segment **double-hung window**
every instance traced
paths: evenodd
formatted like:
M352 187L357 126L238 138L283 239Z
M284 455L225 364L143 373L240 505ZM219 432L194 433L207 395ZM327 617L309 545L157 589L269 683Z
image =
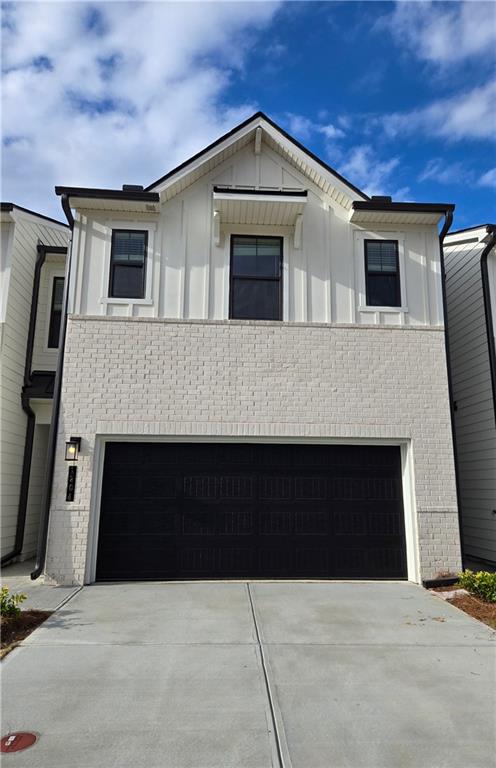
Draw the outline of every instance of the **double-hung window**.
M398 240L374 240L365 240L365 265L366 287L366 306L401 307L401 295L398 248Z
M148 231L128 230L112 230L110 268L109 297L141 299L145 298L146 268L146 259L148 235Z
M61 324L64 286L64 277L54 277L53 281L48 338L48 348L58 348Z
M282 320L282 276L283 238L279 237L232 235L231 240L230 306L230 318L238 319Z

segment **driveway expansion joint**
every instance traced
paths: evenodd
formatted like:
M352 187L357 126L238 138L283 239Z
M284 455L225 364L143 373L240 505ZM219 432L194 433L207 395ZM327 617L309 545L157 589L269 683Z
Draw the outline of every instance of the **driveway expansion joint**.
M276 745L277 755L279 763L279 768L290 768L288 761L284 759L281 735L278 727L275 706L275 700L271 688L268 670L268 667L260 634L259 626L257 618L249 581L246 586L254 624L261 661L266 691L268 699L274 736Z

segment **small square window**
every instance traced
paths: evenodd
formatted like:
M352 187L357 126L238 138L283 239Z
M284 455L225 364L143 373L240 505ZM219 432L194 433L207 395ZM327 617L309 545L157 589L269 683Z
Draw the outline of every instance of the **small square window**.
M283 239L279 237L255 236L232 236L231 241L230 319L249 319L282 320L282 249Z
M398 240L365 240L366 302L368 306L401 307L401 297L398 250Z
M141 299L145 297L146 256L148 235L147 231L127 230L113 230L112 235L109 292L109 296L117 298L134 298Z
M63 302L64 284L64 277L55 277L53 281L51 305L49 325L48 342L48 348L58 348L59 342L61 323Z

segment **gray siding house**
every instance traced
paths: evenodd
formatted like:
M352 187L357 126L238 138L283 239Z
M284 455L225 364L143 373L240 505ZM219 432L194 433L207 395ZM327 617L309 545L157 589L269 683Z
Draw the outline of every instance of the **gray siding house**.
M449 351L454 404L456 447L458 466L463 555L467 564L496 566L496 368L495 345L496 303L496 225L481 225L449 233L444 243Z
M2 537L2 564L30 558L36 553L41 505L44 489L49 430L52 417L52 405L55 374L59 357L59 344L67 250L70 232L67 225L9 202L2 202L0 216L1 249L0 290L0 399L1 417L0 440L0 498Z

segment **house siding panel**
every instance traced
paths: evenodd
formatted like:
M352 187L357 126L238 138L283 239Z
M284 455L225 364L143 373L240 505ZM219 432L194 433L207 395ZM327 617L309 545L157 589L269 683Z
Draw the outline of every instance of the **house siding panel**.
M453 396L456 403L455 420L461 502L461 515L464 549L466 558L481 559L496 563L496 495L496 418L490 364L481 269L481 255L486 243L481 242L458 245L448 238L445 247L448 335L451 358L451 372L453 384Z
M66 246L69 237L67 228L53 225L14 209L12 214L14 221L7 226L14 228L9 259L10 274L5 309L1 354L1 426L0 443L1 479L0 504L2 520L2 556L11 551L14 546L27 418L21 406L21 391L23 385L26 347L31 305L34 271L38 242L58 246Z

